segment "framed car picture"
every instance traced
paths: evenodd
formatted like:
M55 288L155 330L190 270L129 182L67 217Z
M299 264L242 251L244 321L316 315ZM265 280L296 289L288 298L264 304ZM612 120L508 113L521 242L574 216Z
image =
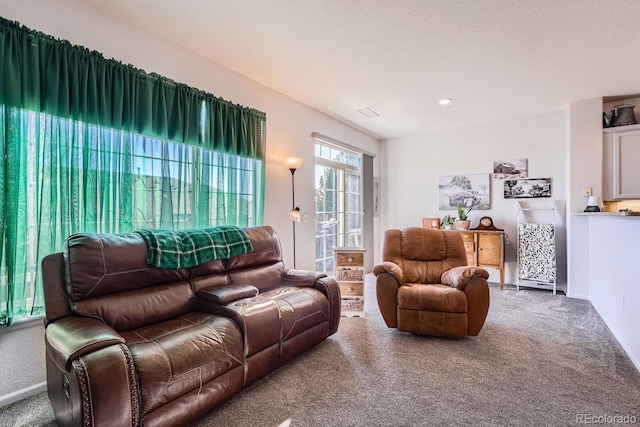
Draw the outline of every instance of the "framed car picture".
M460 205L467 209L472 208L482 210L490 209L490 174L469 174L465 175L443 176L439 178L439 210L455 210Z

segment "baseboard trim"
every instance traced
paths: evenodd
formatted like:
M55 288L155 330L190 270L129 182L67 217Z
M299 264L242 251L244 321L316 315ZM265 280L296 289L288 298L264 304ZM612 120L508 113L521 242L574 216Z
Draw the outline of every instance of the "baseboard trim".
M6 406L30 396L37 394L41 392L46 391L46 381L44 381L33 385L10 393L2 396L0 396L0 407Z

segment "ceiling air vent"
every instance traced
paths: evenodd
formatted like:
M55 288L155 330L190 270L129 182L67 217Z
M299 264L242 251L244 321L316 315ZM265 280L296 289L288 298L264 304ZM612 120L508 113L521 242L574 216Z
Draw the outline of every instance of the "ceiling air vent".
M366 108L357 109L356 111L368 118L378 117L380 115L374 111L370 108L366 107Z

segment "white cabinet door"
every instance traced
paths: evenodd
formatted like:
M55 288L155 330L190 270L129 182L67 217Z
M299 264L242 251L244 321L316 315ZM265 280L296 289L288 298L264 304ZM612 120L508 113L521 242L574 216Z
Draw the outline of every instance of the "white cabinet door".
M604 168L604 186L603 197L608 200L640 199L640 130L630 130L628 131L616 132L605 135Z

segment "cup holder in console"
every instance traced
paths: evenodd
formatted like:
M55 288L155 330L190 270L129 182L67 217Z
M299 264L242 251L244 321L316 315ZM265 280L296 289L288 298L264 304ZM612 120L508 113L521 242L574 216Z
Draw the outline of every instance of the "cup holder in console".
M266 299L260 295L258 295L252 298L247 298L243 300L233 303L233 306L239 308L246 307L250 305L266 301Z

